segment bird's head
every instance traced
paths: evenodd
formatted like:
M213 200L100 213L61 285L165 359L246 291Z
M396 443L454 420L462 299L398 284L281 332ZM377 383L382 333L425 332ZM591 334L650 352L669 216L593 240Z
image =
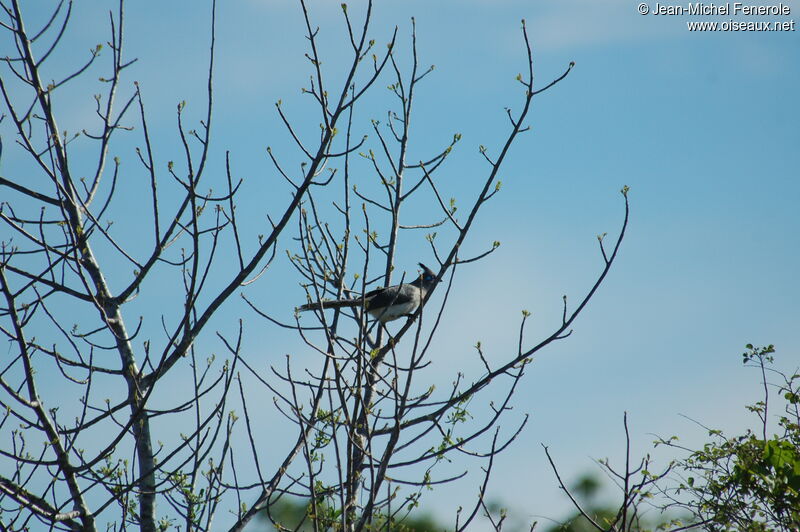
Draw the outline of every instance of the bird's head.
M422 272L420 278L423 284L428 285L432 285L436 279L436 274L422 263L419 263L420 268L421 266Z

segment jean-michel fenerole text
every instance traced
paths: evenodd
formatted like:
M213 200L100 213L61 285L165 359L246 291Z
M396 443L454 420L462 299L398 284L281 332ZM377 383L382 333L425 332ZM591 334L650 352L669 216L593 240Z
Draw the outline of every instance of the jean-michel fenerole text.
M697 2L686 5L670 5L657 3L651 11L653 15L681 15L702 16L725 15L741 15L760 16L767 15L771 16L788 15L792 12L789 6L782 3L775 5L755 5L738 2L714 3L705 3Z

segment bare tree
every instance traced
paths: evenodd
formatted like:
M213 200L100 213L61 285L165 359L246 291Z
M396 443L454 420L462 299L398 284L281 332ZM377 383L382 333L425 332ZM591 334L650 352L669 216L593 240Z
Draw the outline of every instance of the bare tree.
M413 21L408 52L397 52L397 30L384 50L371 39L372 1L357 16L341 5L351 51L349 64L335 65L338 84L331 84L316 28L304 0L300 0L311 76L304 93L319 113L317 133L292 122L279 100L276 114L302 155L298 171L290 171L280 155L268 149L275 175L291 192L283 207L269 214L259 237L248 239L235 206L245 180L235 177L230 158L212 147L216 3L211 3L206 110L197 127L187 125L184 103L177 107L177 135L182 154L164 166L151 130L144 89L122 77L135 60L126 54L123 1L109 16L108 54L98 47L70 73L52 81L48 61L68 30L74 4L62 0L42 28L28 29L19 0L3 1L5 39L16 52L5 59L0 88L17 150L27 155L29 167L8 168L0 178L2 232L0 329L11 345L0 369L3 413L0 419L0 525L5 529L124 530L134 526L146 531L179 527L186 530L240 529L287 494L308 497L307 523L315 530L389 530L415 507L426 488L461 478L463 474L437 476L435 467L458 456L485 464L476 503L457 516L455 528L463 531L481 511L495 456L513 441L528 419L506 434L498 426L533 355L571 333L571 326L602 283L617 256L628 219L627 188L623 226L610 249L599 238L603 264L595 283L572 310L564 297L560 327L534 343L524 339L527 312L520 323L518 350L488 360L479 344L475 352L485 371L473 378L456 371L438 380L452 383L447 390L417 384L429 365L431 346L458 269L488 256L497 245L474 257L460 254L482 207L500 190L499 172L513 144L527 128L525 122L533 97L565 78L572 66L544 88L534 88L532 52L524 22L521 39L528 56L517 111L508 109L508 132L494 150L480 146L486 167L475 171L481 190L458 211L438 178L461 135L434 153L418 153L411 129L416 88L434 69L419 66ZM425 230L444 295L434 307L429 298L393 332L368 318L362 307L283 321L276 311L243 297L263 319L292 331L307 351L318 353L313 366L298 366L293 360L258 362L243 349L244 320L222 315L240 289L261 280L279 251L287 251L311 302L347 297L409 279L394 272L401 240ZM253 427L252 396L263 391L243 386L243 374L270 392L297 437L281 456L266 455ZM69 133L59 128L58 116L71 102L58 100L65 84L103 69L93 128ZM395 99L383 122L361 123L354 111L380 79L388 79ZM138 239L123 239L112 218L120 188L146 183L126 201L136 203ZM437 220L408 220L406 205L423 199L439 207ZM157 297L165 289L180 295L159 306L160 315L144 314L137 298ZM137 169L124 165L114 146L136 136ZM492 415L469 421L468 405L485 397ZM228 353L221 361L208 346L216 339ZM490 388L500 393L500 402L490 402ZM399 57L410 58L410 70L403 70Z
M625 440L624 469L613 467L608 459L597 460L606 475L617 487L623 496L619 507L610 517L602 518L592 514L591 510L584 508L573 493L566 487L548 447L543 445L545 453L556 477L560 488L567 496L577 511L577 515L585 520L587 524L584 528L604 532L629 532L652 529L656 527L648 521L648 511L652 511L654 507L650 500L662 489L660 485L672 470L672 464L667 465L662 471L652 472L653 464L649 453L635 462L631 454L631 442L626 411L623 417ZM676 521L665 524L659 524L657 530L670 528L674 532L690 528L676 525Z

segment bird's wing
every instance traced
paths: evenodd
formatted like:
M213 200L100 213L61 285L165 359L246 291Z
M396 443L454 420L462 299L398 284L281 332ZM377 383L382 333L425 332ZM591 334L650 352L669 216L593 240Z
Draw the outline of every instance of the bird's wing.
M378 289L367 293L365 297L367 309L376 309L383 308L395 305L400 305L412 302L415 298L413 293L417 290L415 287L405 284L402 285L389 287L384 289Z

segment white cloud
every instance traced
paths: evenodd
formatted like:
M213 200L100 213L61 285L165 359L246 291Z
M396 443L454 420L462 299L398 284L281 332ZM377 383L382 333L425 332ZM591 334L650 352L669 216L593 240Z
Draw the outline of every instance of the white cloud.
M646 16L639 15L636 11L636 5L628 0L609 0L602 2L587 0L563 0L557 3L548 4L546 8L541 9L542 13L531 17L528 21L531 35L535 37L538 47L548 49L562 49L576 47L594 46L648 39L677 33L678 20L661 20L657 22Z

